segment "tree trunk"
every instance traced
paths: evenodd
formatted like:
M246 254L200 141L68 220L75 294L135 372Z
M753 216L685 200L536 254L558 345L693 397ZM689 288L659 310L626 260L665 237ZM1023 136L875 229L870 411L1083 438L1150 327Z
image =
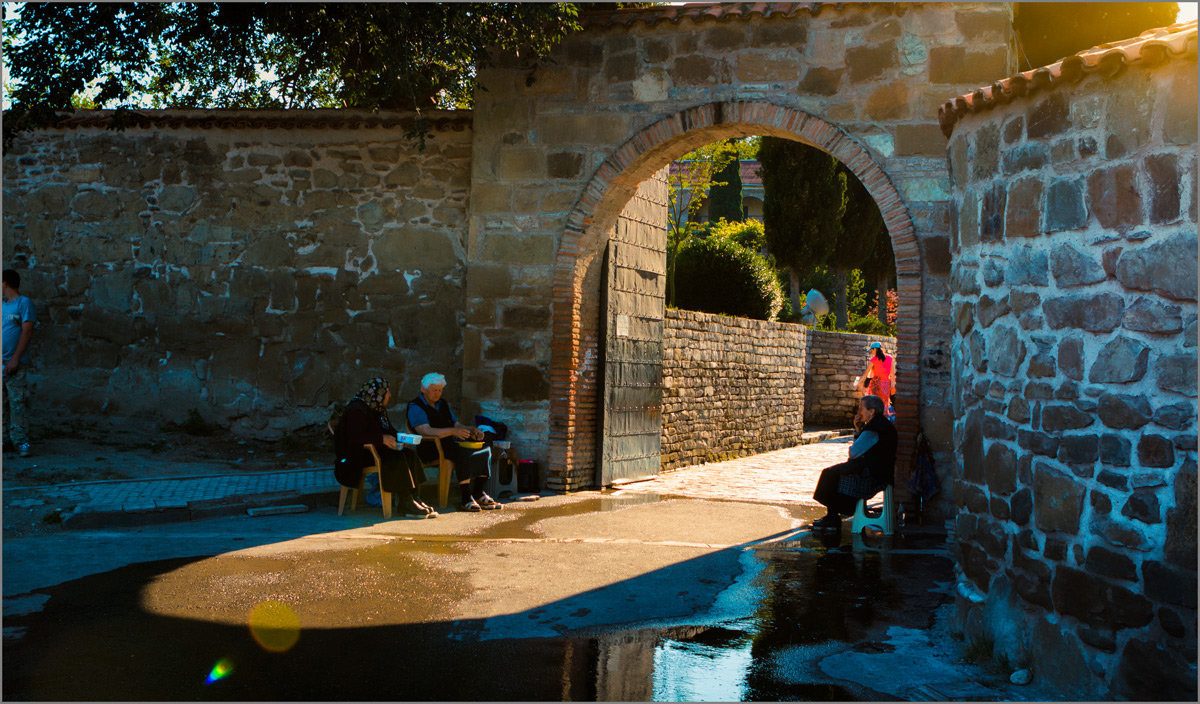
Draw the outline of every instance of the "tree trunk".
M888 285L890 277L886 274L881 274L877 282L878 318L884 325L888 324Z
M836 326L837 330L844 330L848 328L848 270L838 268L835 272L835 279L837 291Z
M789 267L787 270L789 275L790 291L790 297L793 315L798 317L801 311L799 285L799 277L797 271L793 268Z

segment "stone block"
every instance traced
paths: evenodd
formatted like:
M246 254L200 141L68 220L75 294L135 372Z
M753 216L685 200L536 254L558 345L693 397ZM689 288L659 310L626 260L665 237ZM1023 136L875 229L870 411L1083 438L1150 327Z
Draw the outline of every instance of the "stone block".
M1017 490L1017 467L1016 456L1013 450L1001 443L993 443L989 448L984 460L984 470L986 475L988 490L994 495L998 494L1004 496L1011 494Z
M1096 283L1105 280L1106 273L1102 265L1093 257L1069 244L1060 244L1051 251L1050 258L1051 272L1060 288L1076 287Z
M1130 467L1132 445L1131 441L1122 436L1106 434L1100 437L1100 462L1117 467ZM1119 486L1107 484L1116 488L1123 488L1126 483L1123 477L1119 481ZM1103 477L1105 473L1101 472L1101 481L1104 481Z
M1132 638L1125 644L1112 679L1111 692L1113 697L1128 701L1194 701L1197 697L1194 657L1184 656L1178 649L1141 638Z
M1001 242L1004 237L1003 227L1004 227L1007 192L1002 182L995 182L984 192L980 212L979 231L980 241L987 243L994 243Z
M1101 546L1095 546L1088 550L1084 567L1088 571L1101 576L1131 582L1137 582L1137 570L1133 561L1126 555Z
M1170 564L1195 572L1197 564L1197 475L1195 460L1186 460L1174 478L1174 506L1166 511L1166 538L1164 550L1165 560Z
M1123 337L1117 337L1105 345L1101 350L1091 368L1088 379L1093 383L1126 383L1138 381L1145 375L1149 353L1149 348L1139 341Z
M673 83L678 86L704 86L725 84L731 80L731 71L728 63L725 59L702 55L678 56L669 70Z
M583 154L576 152L558 152L547 155L546 171L549 178L556 179L571 179L578 178L581 173L583 164Z
M1171 154L1147 156L1144 161L1144 168L1150 182L1148 187L1149 201L1149 221L1154 224L1163 224L1173 222L1179 218L1181 202L1179 184L1182 180L1182 174L1178 172L1176 156Z
M1112 509L1112 503L1108 496L1102 492L1098 491L1092 491L1089 495L1089 499L1094 517L1104 517L1110 514Z
M1080 229L1087 225L1087 211L1084 201L1082 184L1080 180L1058 179L1051 182L1047 191L1045 210L1043 218L1043 230L1047 233Z
M1025 178L1015 181L1010 185L1007 195L1005 221L1005 236L1009 238L1020 237L1034 237L1041 234L1040 227L1041 200L1043 187L1039 178Z
M544 373L536 366L525 364L507 364L504 368L501 381L502 397L505 402L520 403L546 401L549 397L549 383Z
M895 155L900 156L931 156L942 157L947 151L947 141L937 125L926 123L921 124L900 124L895 127ZM817 69L810 69L806 77ZM833 87L836 93L836 83Z
M992 177L999 171L1000 155L999 149L1000 143L1000 135L998 126L989 123L981 126L973 135L971 155L971 173L974 180L982 182Z
M1114 161L1134 152L1146 145L1150 137L1152 116L1156 90L1149 79L1149 72L1127 75L1123 80L1113 83L1108 93L1109 104L1105 124L1105 157Z
M1079 476L1090 477L1091 471L1089 466L1099 458L1099 442L1097 437L1093 435L1082 436L1074 435L1069 435L1059 438L1059 449L1057 457L1060 461L1069 464Z
M1154 467L1165 468L1172 467L1175 462L1175 454L1173 445L1169 439L1160 435L1144 434L1139 438L1138 447L1138 460L1140 465L1144 467Z
M1004 51L999 50L981 51L968 51L961 47L934 47L929 50L929 81L934 84L977 85L987 85L998 76L1008 75L1011 71Z
M1137 628L1147 625L1153 616L1152 606L1146 598L1128 589L1111 583L1086 572L1060 564L1056 569L1051 588L1055 608L1061 614L1072 616L1094 627Z
M1048 259L1045 252L1026 246L1018 246L1010 249L1005 269L1005 280L1011 286L1029 285L1044 286L1048 284Z
M1138 429L1150 421L1151 413L1150 403L1143 397L1121 394L1103 394L1099 400L1098 415L1103 423L1110 428L1119 429Z
M1060 432L1064 430L1075 430L1085 428L1093 424L1094 420L1093 415L1079 411L1074 405L1054 404L1047 404L1042 411L1041 428L1048 432Z
M1124 232L1143 223L1142 203L1136 169L1131 165L1126 164L1094 171L1088 178L1088 202L1091 211L1103 227L1117 231Z
M1037 142L1032 142L1012 147L1003 153L1003 170L1006 175L1016 174L1025 171L1037 171L1043 168L1049 161L1049 150L1045 144ZM1033 205L1037 206L1041 204L1035 201Z
M1105 333L1113 331L1120 325L1124 310L1124 300L1119 296L1107 293L1088 296L1071 295L1047 299L1042 307L1047 325L1053 329L1073 328L1095 333ZM1060 365L1063 356L1060 348Z
M1187 64L1181 64L1173 77L1170 88L1166 94L1171 96L1171 100L1166 101L1163 123L1163 140L1170 144L1195 146L1197 137L1197 78L1194 71L1188 69Z
M797 86L797 93L801 95L809 95L832 96L838 93L841 80L844 70L821 67L814 67L807 70Z
M1173 430L1182 430L1190 426L1194 427L1196 420L1196 410L1190 402L1160 406L1154 413L1153 422L1158 425Z
M990 367L993 372L1010 378L1015 376L1016 372L1024 361L1026 354L1025 344L1015 329L1007 326L998 326L989 332L987 340L990 358Z
M1196 363L1194 355L1168 355L1160 355L1156 366L1158 388L1191 397L1195 397L1197 388Z
M1153 291L1170 299L1195 302L1197 293L1197 236L1195 232L1176 234L1164 240L1141 248L1123 250L1117 264L1116 277L1125 288L1132 290Z
M1073 478L1049 468L1043 464L1039 464L1034 473L1034 514L1037 527L1045 532L1063 532L1073 534L1078 532L1085 491L1083 485Z
M1061 134L1071 127L1070 109L1068 96L1063 93L1051 93L1048 97L1029 108L1025 116L1027 137L1032 140L1041 140Z
M1139 296L1128 307L1125 312L1122 325L1128 330L1153 333L1177 333L1183 330L1182 308L1177 305L1165 303L1158 299L1145 296Z
M912 117L911 97L907 84L897 82L884 84L873 90L867 100L864 114L868 119L877 120L906 120Z

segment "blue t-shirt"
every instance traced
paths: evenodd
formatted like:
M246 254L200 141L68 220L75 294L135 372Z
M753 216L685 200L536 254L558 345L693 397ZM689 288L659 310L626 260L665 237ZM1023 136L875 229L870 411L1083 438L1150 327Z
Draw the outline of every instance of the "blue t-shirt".
M423 397L419 397L410 402L407 409L407 421L410 429L415 432L415 428L421 425L429 424L432 427L453 427L457 421L457 417L444 399L440 399L435 410L440 410L443 414L447 414L450 421L450 426L443 426L435 425L431 422Z
M11 301L3 301L2 313L3 317L2 335L3 359L4 363L10 360L19 342L23 323L27 322L34 323L36 320L33 302L27 296L19 296ZM26 356L29 352L27 347Z

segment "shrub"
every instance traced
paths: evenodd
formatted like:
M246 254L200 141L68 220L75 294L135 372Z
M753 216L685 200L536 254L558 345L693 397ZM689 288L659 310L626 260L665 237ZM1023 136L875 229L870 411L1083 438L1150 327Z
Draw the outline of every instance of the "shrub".
M742 246L733 240L719 237L693 238L684 243L676 257L674 270L676 298L675 305L682 309L767 320L774 320L782 308L783 294L776 274L765 257Z
M864 334L886 336L895 336L895 326L885 324L876 317L866 316L862 317L853 317L849 325L849 331Z

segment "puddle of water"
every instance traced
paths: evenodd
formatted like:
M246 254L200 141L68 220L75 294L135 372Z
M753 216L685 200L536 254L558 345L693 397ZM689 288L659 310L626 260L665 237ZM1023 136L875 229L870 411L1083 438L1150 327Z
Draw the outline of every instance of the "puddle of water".
M952 562L944 555L901 547L929 547L927 540L911 543L899 536L890 551L853 550L848 536L833 539L801 533L782 542L739 551L740 574L703 612L667 623L593 629L546 638L464 639L461 622L381 621L355 611L355 595L332 589L328 599L350 613L326 627L306 628L284 653L260 648L247 626L148 612L138 597L145 587L200 564L196 559L134 565L42 590L51 597L40 612L6 619L3 691L4 699L250 700L609 701L840 701L880 698L880 694L823 676L817 664L830 654L851 649L863 653L887 653L889 627L927 628L931 613L947 598L930 589L931 582L952 583ZM589 499L533 512L486 529L488 536L534 534L535 521L645 503L641 496ZM381 574L400 574L411 568L403 554L382 546L357 552L357 561ZM451 585L416 583L410 598L420 600ZM279 572L296 589L321 572L290 575ZM421 547L457 553L451 545ZM671 597L646 593L643 599ZM194 594L201 601L218 595Z

